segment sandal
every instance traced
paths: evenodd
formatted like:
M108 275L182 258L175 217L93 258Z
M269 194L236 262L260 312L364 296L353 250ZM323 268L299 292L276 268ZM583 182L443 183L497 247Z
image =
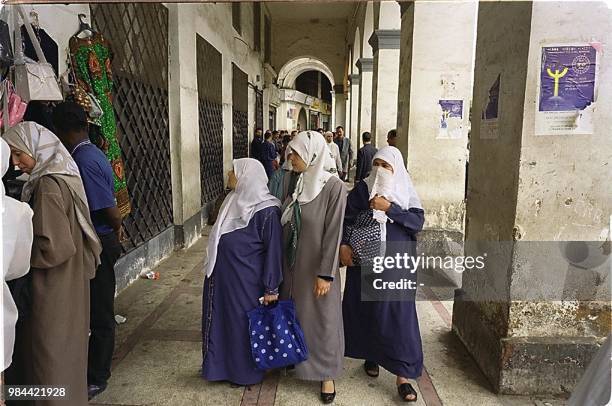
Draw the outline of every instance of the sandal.
M379 376L379 366L375 362L369 361L365 361L363 365L364 370L367 375L375 378Z
M334 384L334 392L332 393L324 393L323 390L323 382L321 382L321 390L320 394L321 400L324 404L330 404L334 401L336 394L335 385L335 381Z
M408 402L416 402L417 398L417 393L413 387L410 383L404 383L397 386L398 392L403 401ZM415 397L412 399L407 399L407 396L409 396L412 395Z

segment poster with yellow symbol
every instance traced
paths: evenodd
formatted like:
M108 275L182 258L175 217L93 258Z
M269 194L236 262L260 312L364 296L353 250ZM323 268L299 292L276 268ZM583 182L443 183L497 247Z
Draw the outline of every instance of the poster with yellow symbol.
M539 94L536 115L536 135L573 134L592 134L592 110L596 97L597 49L591 45L564 45L562 46L546 46L542 47L540 72L539 77Z

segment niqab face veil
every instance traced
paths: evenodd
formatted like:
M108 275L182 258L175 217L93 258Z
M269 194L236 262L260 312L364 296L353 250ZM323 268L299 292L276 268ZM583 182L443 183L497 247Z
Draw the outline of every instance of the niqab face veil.
M211 276L215 266L219 241L222 235L246 227L257 211L271 206L280 207L280 201L270 193L267 185L268 179L264 167L258 160L248 158L233 160L234 173L237 179L236 189L228 194L219 210L219 214L210 234L207 249L207 257L204 267L204 271L207 277Z

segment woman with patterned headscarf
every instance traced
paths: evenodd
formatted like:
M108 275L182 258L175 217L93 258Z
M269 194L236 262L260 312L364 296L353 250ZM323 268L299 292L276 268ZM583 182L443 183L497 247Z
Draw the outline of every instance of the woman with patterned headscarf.
M344 340L341 310L341 283L338 268L338 251L342 230L343 217L346 201L346 189L343 182L334 174L329 171L331 158L325 139L317 131L300 132L289 145L291 152L290 158L293 172L285 175L283 217L285 253L281 297L294 299L298 319L304 332L309 358L295 367L297 377L306 380L321 381L321 400L325 403L333 402L335 395L334 380L341 374L344 352Z
M8 130L2 137L10 146L13 163L30 176L22 190L22 201L29 203L33 210L33 230L34 238L31 256L31 299L29 316L23 322L23 329L16 347L16 358L23 369L24 384L66 387L69 394L69 398L45 401L45 405L69 405L82 406L88 403L87 384L87 369L89 318L89 284L99 263L101 246L91 221L83 185L75 162L56 136L46 128L32 122L22 122Z

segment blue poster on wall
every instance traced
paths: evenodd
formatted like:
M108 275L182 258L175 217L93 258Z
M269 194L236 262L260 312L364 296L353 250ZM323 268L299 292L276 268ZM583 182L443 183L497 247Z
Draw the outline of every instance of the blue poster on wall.
M463 100L439 100L439 105L441 106L442 112L440 128L448 128L448 118L456 118L463 119L462 111L463 113Z
M555 46L542 48L542 60L540 78L540 90L539 111L568 111L583 110L594 101L596 66L596 49L589 45L583 46Z

